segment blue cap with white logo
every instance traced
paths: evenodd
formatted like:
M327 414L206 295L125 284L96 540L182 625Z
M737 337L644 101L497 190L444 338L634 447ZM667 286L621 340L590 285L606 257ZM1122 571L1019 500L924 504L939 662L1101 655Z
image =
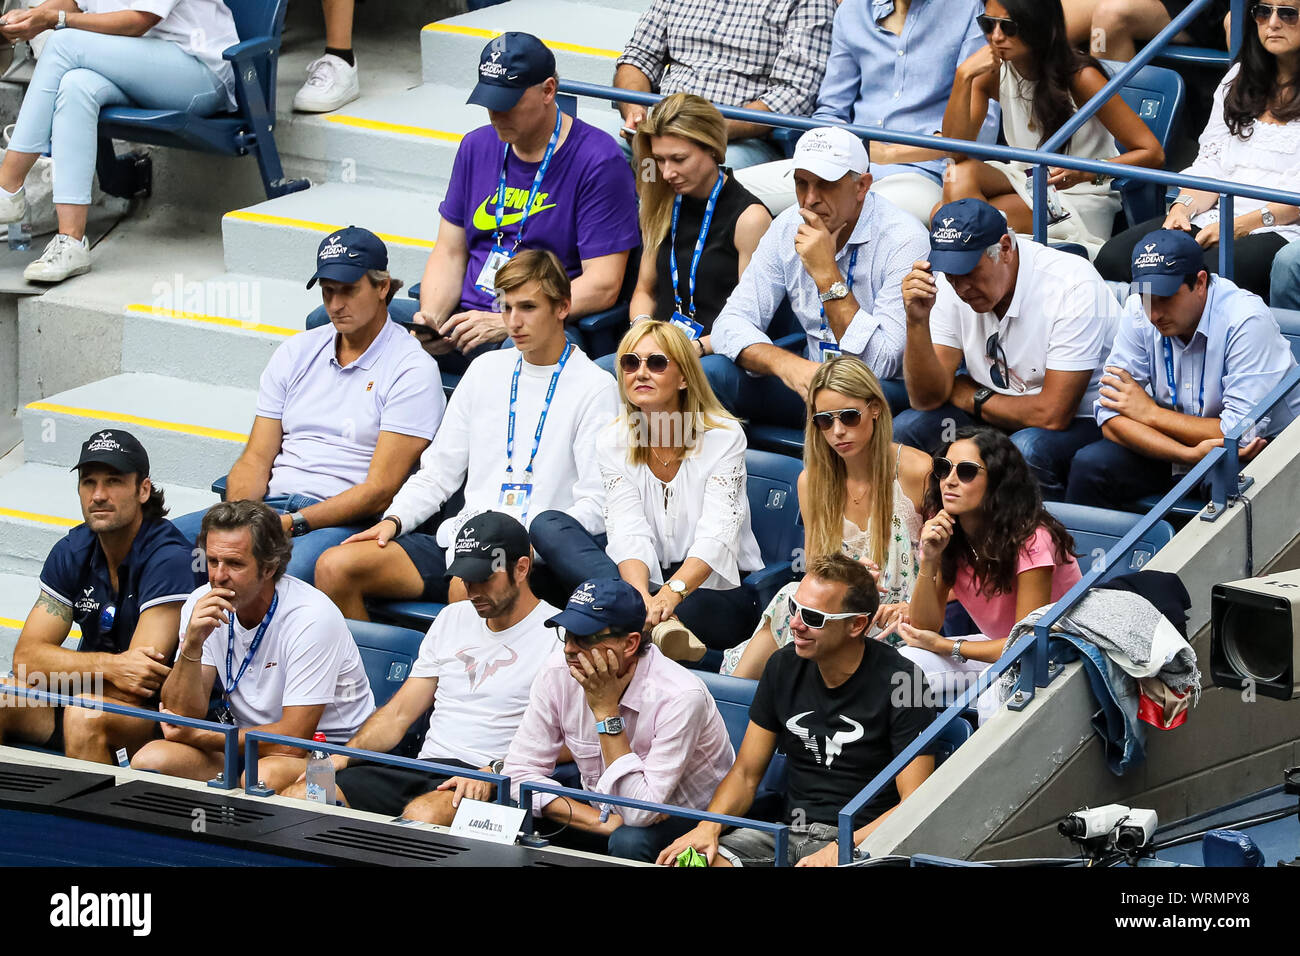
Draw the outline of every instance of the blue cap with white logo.
M966 275L975 268L986 248L995 244L1007 233L1007 220L998 210L984 201L972 198L965 198L942 205L935 213L931 222L930 245L930 263L933 271L956 275Z
M510 110L516 105L526 89L556 75L556 63L554 55L542 41L531 34L519 32L507 32L491 40L482 50L478 72L478 81L467 102L498 112Z
M1131 294L1165 296L1174 295L1187 275L1195 275L1204 269L1204 251L1190 233L1182 230L1162 229L1148 233L1133 248Z
M387 271L388 261L386 246L375 234L363 228L350 225L344 229L329 234L321 242L318 251L316 272L307 284L309 289L320 279L327 279L350 284L356 282L369 270Z
M617 633L632 633L641 631L645 623L646 607L640 592L622 579L591 579L578 586L571 595L565 609L545 622L548 627L562 627L577 636L591 636L607 628Z

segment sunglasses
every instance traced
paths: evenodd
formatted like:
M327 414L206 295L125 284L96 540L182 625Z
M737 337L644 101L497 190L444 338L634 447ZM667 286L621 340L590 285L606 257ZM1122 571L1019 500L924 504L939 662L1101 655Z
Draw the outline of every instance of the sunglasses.
M945 480L955 467L958 480L964 484L972 482L985 467L973 461L965 460L955 464L945 457L934 457L932 464L932 471L939 481Z
M1000 343L999 334L996 330L991 335L986 342L986 357L991 361L990 377L995 387L1002 389L1009 388L1009 364L1007 360L1005 351Z
M1273 4L1257 3L1250 8L1251 15L1256 22L1261 25L1267 24L1271 19L1273 14L1276 13L1280 21L1287 26L1295 26L1300 19L1300 8Z
M846 409L833 410L818 412L812 415L812 420L817 429L821 431L827 431L832 427L834 422L838 420L843 423L846 428L854 428L862 422L862 410L847 407Z
M828 621L852 618L862 616L863 612L829 613L802 606L791 595L788 599L788 607L792 620L796 615L801 618L805 626L815 630L822 629Z
M99 620L99 630L105 632L111 631L113 627L117 610L115 605L110 604L103 607Z
M623 353L619 358L620 369L625 373L630 374L638 372L643 363L651 373L660 374L666 371L670 362L669 357L661 353L653 353L647 356L643 357L635 353Z
M1018 35L1018 22L1009 18L999 18L981 14L976 19L978 25L985 35L991 35L995 27L1000 26L1005 37L1012 38Z

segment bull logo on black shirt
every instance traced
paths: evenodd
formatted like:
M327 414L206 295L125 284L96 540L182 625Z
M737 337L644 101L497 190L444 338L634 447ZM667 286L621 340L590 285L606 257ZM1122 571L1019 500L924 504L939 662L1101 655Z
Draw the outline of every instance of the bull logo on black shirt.
M789 718L786 723L786 729L802 740L806 749L813 754L819 764L829 768L846 745L861 740L864 736L864 728L860 723L844 715L831 718L849 725L849 729L831 733L828 726L823 726L819 734L816 728L806 728L799 722L815 712L807 711Z

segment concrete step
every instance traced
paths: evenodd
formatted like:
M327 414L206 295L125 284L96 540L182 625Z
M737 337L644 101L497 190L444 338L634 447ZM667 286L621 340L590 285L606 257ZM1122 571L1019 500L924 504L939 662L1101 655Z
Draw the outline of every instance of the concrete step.
M229 272L282 279L311 276L319 243L329 233L348 225L364 226L379 235L388 247L390 271L409 286L419 281L436 238L440 193L417 193L344 183L327 183L225 214L222 221L226 267Z
M76 462L85 439L99 429L116 426L124 427L139 439L149 453L153 475L164 487L168 482L206 489L214 479L226 473L241 452L255 415L257 387L207 384L148 373L123 373L28 404L23 411L25 461L69 468Z
M311 272L303 272L302 281L227 273L202 281L184 281L183 275L161 288L155 298L128 302L123 308L122 372L146 372L215 385L235 385L256 390L263 370L275 349L288 337L304 329L306 316L321 303L319 289L305 289L305 280Z
M13 652L24 621L34 605L40 590L39 577L20 574L0 573L0 674L6 673L11 669ZM63 646L73 648L80 642L81 630L74 624Z
M559 78L605 84L612 82L615 62L629 39L645 2L634 9L617 9L564 0L512 0L424 26L420 36L424 82L472 87L481 51L489 40L506 31L528 32L542 39L555 53Z
M51 548L71 528L82 522L75 476L65 467L28 462L0 477L0 572L37 576ZM201 487L186 486L178 482L159 481L164 490L169 514L177 516L208 507L219 499L207 489L211 479Z

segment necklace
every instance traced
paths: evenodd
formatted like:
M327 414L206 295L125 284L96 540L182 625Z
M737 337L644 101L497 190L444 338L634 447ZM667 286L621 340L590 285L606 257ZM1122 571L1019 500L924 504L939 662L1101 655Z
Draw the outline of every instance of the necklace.
M657 455L653 446L648 446L651 454L658 462L660 466L665 468L670 467L674 459L675 455L670 455L666 460Z
M853 503L855 507L859 505L863 499L870 490L870 485L863 491L861 495L854 497L850 491L849 491L847 481L845 487L846 493Z

